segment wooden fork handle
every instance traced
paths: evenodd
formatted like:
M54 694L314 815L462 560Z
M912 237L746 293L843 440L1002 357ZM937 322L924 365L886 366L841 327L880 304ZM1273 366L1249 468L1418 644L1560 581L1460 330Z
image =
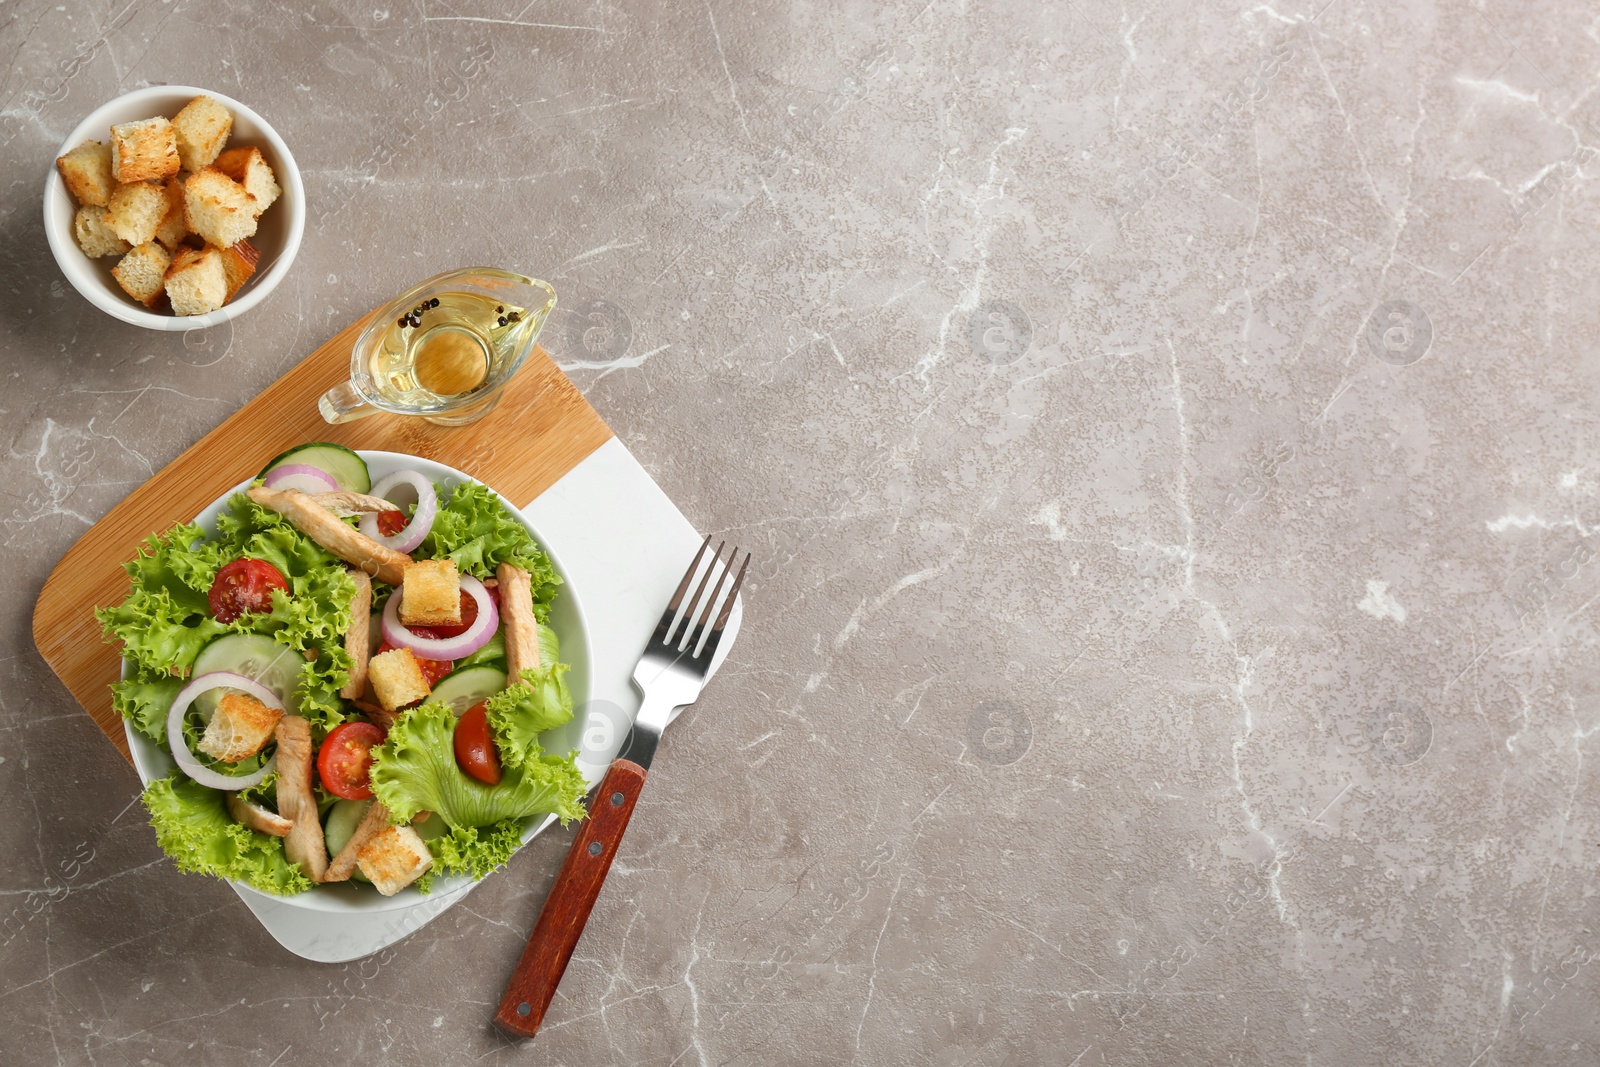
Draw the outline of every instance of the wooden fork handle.
M646 776L645 768L621 757L612 762L590 806L590 810L548 896L527 945L509 981L494 1020L506 1033L526 1039L535 1036L583 931L631 817Z

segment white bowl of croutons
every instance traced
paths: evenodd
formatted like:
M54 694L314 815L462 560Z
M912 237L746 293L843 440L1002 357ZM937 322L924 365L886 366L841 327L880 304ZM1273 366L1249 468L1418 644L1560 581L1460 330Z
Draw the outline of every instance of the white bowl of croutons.
M68 280L89 301L117 319L150 329L182 332L226 322L264 300L288 271L301 243L305 221L304 187L292 154L278 133L253 110L223 94L188 86L153 86L124 94L93 112L67 138L47 179L44 200L44 227L55 259Z

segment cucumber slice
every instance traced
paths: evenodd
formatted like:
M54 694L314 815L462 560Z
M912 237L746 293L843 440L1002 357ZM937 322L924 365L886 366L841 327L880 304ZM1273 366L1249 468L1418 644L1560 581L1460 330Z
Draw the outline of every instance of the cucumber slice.
M352 450L341 445L325 442L317 442L300 446L285 452L268 463L257 477L263 477L277 467L288 464L303 464L315 467L329 474L345 492L369 493L372 483L370 473L364 460Z
M335 803L327 818L324 830L325 843L330 857L337 855L349 841L374 800L341 800ZM353 880L370 881L358 869L352 875Z
M208 643L197 656L191 677L218 671L233 672L258 681L276 694L290 713L298 713L299 707L296 689L305 660L299 653L263 635L249 634L225 634ZM216 689L198 695L193 703L208 724L220 697L230 690Z
M476 704L506 688L507 676L505 672L493 667L483 665L453 672L434 687L430 700L447 703L458 716Z

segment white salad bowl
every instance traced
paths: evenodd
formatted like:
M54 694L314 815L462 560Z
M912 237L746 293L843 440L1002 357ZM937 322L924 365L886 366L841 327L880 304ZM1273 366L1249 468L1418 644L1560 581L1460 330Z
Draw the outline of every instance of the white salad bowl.
M414 928L436 915L477 883L468 876L436 877L427 895L410 886L387 898L368 885L350 882L322 885L292 896L267 895L239 882L228 883L249 903L253 901L323 913L370 916L392 913L397 928ZM561 660L571 666L566 679L580 717L548 734L547 750L558 753L579 749L596 707L591 701L591 641L580 600L560 559L516 506L496 492L504 507L524 526L545 551L563 582L552 604L548 622L559 638ZM373 481L400 469L415 469L436 483L448 487L476 479L443 464L399 453L357 450L370 469ZM125 722L125 732L136 771L144 785L173 773L177 765L161 747ZM232 495L249 487L250 478L229 489L193 520L214 536L216 519ZM524 828L522 840L524 845L556 819L553 815L531 817ZM124 659L122 669L125 678L131 666Z

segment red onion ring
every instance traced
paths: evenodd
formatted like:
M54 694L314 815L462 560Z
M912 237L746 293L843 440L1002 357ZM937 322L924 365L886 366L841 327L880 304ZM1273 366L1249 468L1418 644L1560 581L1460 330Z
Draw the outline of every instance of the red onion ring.
M212 689L226 687L249 693L271 709L284 710L284 704L274 692L257 681L236 673L218 671L199 676L180 689L168 714L167 725L168 742L175 760L184 773L201 785L224 791L242 790L258 784L274 769L275 757L253 774L242 776L223 775L206 767L189 751L183 729L183 718L195 696Z
M411 486L417 494L417 505L407 525L395 535L384 535L380 532L376 513L366 513L361 516L358 527L364 535L398 552L409 553L418 547L430 531L438 510L438 497L432 482L420 472L413 470L400 470L382 478L372 487L370 495L386 499L393 499L387 495L402 484Z
M264 485L269 488L282 490L295 489L308 494L337 491L339 486L333 477L319 468L304 464L286 464L269 471L264 479Z
M484 585L473 576L462 574L460 578L461 587L477 604L478 614L472 625L465 631L455 637L436 639L419 637L401 623L398 613L404 588L398 588L391 594L383 612L382 629L384 639L393 646L410 648L418 658L443 661L460 659L472 654L487 644L497 630L499 623L498 610Z

